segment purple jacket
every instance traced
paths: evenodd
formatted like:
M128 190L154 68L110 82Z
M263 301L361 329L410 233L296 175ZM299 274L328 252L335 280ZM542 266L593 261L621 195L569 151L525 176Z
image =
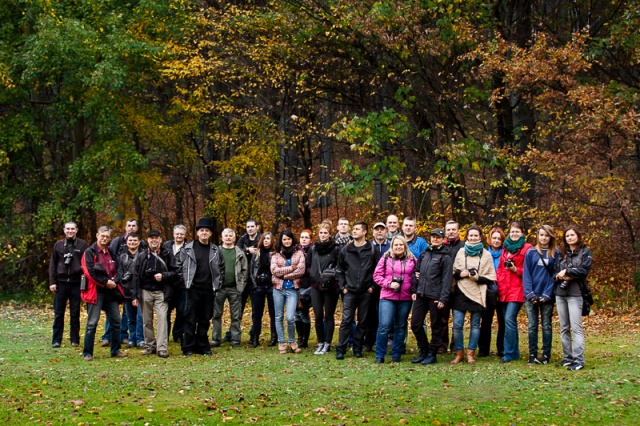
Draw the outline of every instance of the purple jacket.
M380 258L373 275L374 282L381 287L380 299L399 301L406 301L411 300L411 283L416 261L413 257L403 260L391 258L388 252ZM390 288L393 276L401 276L404 280L401 286L400 292L396 292Z

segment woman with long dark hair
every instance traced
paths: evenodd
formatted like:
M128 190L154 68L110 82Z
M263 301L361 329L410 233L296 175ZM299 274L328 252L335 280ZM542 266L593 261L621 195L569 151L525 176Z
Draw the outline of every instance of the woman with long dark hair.
M585 364L584 355L585 343L582 322L583 289L587 284L587 277L590 271L592 263L592 253L584 244L580 233L575 226L569 226L564 232L564 243L560 259L556 266L555 283L555 291L558 315L560 322L560 333L563 351L563 360L555 365L565 367L573 371L581 370Z
M475 363L475 354L480 334L480 324L481 314L486 307L486 300L487 286L495 282L495 273L492 258L482 244L482 230L476 226L471 226L467 231L467 238L463 249L459 250L453 264L453 275L454 281L451 296L451 304L453 312L453 338L457 357L450 363L455 365L464 359L464 337L463 330L465 315L469 311L471 327L467 349L467 361L470 365Z
M275 253L272 254L270 267L272 275L273 293L275 312L276 329L278 337L278 347L280 354L286 354L288 350L297 353L301 352L295 339L295 315L298 299L298 291L301 279L305 272L305 256L303 251L297 248L295 235L290 231L286 229L281 231L275 249ZM285 334L283 323L285 316L285 308L286 306L287 340Z
M305 273L300 282L299 298L295 315L295 323L298 336L298 346L301 348L307 348L311 327L310 315L311 303L311 291L308 273ZM305 259L314 245L313 240L313 234L311 230L307 229L303 229L300 233L299 247L305 254Z
M492 326L493 319L495 313L497 317L498 327L496 342L497 355L501 358L504 354L504 337L505 329L503 309L501 302L496 299L494 304L488 302L487 307L482 313L481 319L480 334L478 345L478 357L485 357L490 355ZM494 266L494 271L498 269L503 249L503 243L506 238L503 230L499 227L493 227L488 234L487 251L491 256ZM488 285L488 290L496 293L492 296L497 296L498 288L497 281L492 284Z
M314 355L323 355L330 351L335 328L335 314L337 303L339 298L337 280L326 271L335 270L340 249L331 235L333 228L331 221L325 220L319 225L318 234L318 239L307 255L306 260L307 275L311 285L311 298L315 320L315 329L318 343Z
M254 348L259 346L259 340L262 329L262 324L265 302L267 303L270 320L271 336L268 346L275 346L277 343L277 334L275 326L275 313L273 297L273 290L272 277L270 268L271 260L271 254L274 249L274 244L272 235L269 231L261 235L257 246L257 250L251 261L250 270L250 278L252 281L254 289L251 293L253 333L251 339L251 343Z
M552 316L553 312L554 272L555 263L559 255L555 242L556 238L554 230L551 226L542 224L537 231L536 244L533 249L528 251L525 258L523 277L523 285L526 302L525 306L528 319L528 335L529 357L528 364L547 364L551 356L552 338ZM542 333L542 355L538 357L538 326L540 322Z

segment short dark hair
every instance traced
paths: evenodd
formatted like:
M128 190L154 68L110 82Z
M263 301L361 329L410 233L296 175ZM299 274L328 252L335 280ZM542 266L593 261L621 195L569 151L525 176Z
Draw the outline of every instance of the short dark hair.
M407 221L417 222L416 218L413 216L408 216L403 219L403 221L409 220Z
M247 224L251 222L255 223L253 224L257 226L258 226L258 223L256 219L252 218L251 218L247 220L246 223Z
M366 222L362 221L356 221L355 223L354 221L353 227L360 225L364 230L366 234L367 232L368 234L368 226Z
M128 241L129 238L132 237L140 239L140 237L137 233L133 232L134 233L129 233L127 236L126 240Z
M138 220L134 218L129 218L131 219L127 219L126 223L135 222L137 227L138 225L139 227L139 223Z

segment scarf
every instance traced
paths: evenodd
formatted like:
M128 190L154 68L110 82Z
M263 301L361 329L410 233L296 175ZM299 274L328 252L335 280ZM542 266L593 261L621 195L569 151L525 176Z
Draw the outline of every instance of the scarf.
M505 249L511 254L513 254L523 247L525 243L525 236L523 235L516 241L511 240L511 238L507 238L504 242L503 244Z
M487 249L491 256L494 264L494 269L497 270L500 262L501 254L503 249L501 247L498 251L494 251L492 247L490 245Z
M465 254L468 256L479 256L482 251L484 248L482 244L482 242L472 243L466 242L465 245Z
M296 249L297 248L292 245L289 247L285 247L283 246L281 250L281 254L286 258L284 259L291 259L292 256Z
M331 239L330 238L327 242L323 242L317 241L314 246L317 253L321 255L325 255L333 251L336 243Z

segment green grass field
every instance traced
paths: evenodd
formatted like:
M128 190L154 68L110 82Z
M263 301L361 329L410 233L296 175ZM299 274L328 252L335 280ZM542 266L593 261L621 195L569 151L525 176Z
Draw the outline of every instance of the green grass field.
M640 420L640 324L632 317L590 317L585 326L587 343L586 368L578 373L548 365L528 366L524 360L505 365L500 364L497 357L481 358L476 365L449 365L452 355L440 356L436 366L415 366L409 362L415 353L415 342L411 336L403 363L375 365L372 352L357 360L349 353L344 361L335 361L334 352L327 356L315 356L311 348L298 355L279 355L276 348L262 347L254 349L244 342L240 348L225 346L215 349L213 357L198 356L182 357L177 343L170 343L170 359L142 355L138 349L128 350L129 358L118 360L109 358L108 349L96 346L94 362L83 362L80 348L72 348L66 340L61 349L52 349L50 345L52 310L20 308L5 303L0 316L0 396L0 416L6 424L89 424L150 425L242 423L277 424L405 424L428 425L451 424L479 425L508 424L525 425L560 424L638 424ZM521 316L520 350L526 355L526 317ZM560 359L559 336L554 334L553 363ZM246 313L243 338L247 338L249 318ZM553 332L558 333L557 317Z

